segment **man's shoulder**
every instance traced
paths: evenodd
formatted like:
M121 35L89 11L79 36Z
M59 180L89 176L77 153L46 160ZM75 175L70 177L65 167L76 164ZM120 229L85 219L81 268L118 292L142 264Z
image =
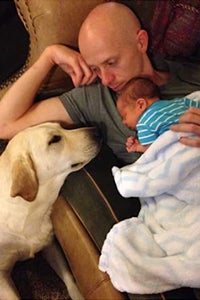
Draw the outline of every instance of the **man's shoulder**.
M76 87L68 91L66 91L59 96L66 97L73 95L81 95L83 98L86 95L98 95L98 93L102 93L106 95L110 95L110 91L107 87L103 86L100 82L96 82L89 85L79 86L81 87Z
M168 83L160 87L161 98L164 99L170 99L178 97L178 98L183 97L197 90L200 90L200 64L195 61L182 60L178 61L172 61L164 59L163 61L159 60L158 62L159 70L168 70L170 74L170 79Z

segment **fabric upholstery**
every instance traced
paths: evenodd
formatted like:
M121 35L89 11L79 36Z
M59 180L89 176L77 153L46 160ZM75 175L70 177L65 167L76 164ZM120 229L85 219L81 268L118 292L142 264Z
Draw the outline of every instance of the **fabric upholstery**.
M200 12L200 2L198 1L178 0L180 1L158 1L156 6L155 11L151 24L151 52L157 55L162 55L162 57L171 58L169 59L183 58L196 55L196 50L199 45L200 20L199 16Z

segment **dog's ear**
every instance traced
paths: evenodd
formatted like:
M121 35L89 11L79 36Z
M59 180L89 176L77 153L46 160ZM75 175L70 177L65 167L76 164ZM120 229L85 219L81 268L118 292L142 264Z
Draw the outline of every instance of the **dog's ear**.
M34 200L38 191L38 180L37 176L32 159L31 159L30 155L26 155L21 157L14 161L11 178L12 178L11 191L11 197L21 196L24 199L30 202Z

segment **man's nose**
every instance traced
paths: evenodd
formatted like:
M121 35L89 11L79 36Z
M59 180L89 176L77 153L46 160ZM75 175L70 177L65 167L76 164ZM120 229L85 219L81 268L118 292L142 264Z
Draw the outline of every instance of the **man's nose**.
M113 83L114 78L114 74L111 73L111 72L104 70L102 70L101 73L101 79L102 83L104 86L108 86L112 83Z

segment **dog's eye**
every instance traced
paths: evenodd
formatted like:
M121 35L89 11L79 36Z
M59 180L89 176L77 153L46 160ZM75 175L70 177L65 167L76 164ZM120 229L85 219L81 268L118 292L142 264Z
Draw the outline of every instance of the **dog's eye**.
M61 139L61 136L59 135L54 135L54 137L53 135L51 139L48 143L48 145L50 145L54 143L58 143Z
M80 163L75 163L71 165L71 168L76 168L81 166L82 165L81 161Z

